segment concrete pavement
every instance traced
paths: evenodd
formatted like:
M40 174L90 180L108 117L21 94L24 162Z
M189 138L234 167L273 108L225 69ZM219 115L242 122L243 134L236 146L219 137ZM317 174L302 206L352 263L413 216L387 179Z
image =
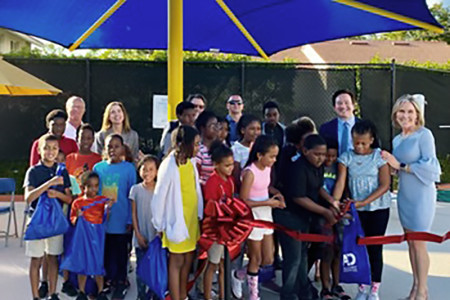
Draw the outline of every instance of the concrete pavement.
M14 299L23 300L32 299L30 289L28 274L29 259L24 254L24 248L19 248L19 238L10 238L8 247L4 248L4 240L0 239L0 300L7 300ZM384 249L384 258L385 262L383 280L380 292L380 299L393 300L403 298L408 295L412 279L406 243L392 245L387 245ZM429 282L430 299L437 300L450 299L449 293L450 289L450 240L441 244L429 243L428 247L430 254L431 262ZM438 202L432 232L438 234L442 234L450 230L450 203ZM402 232L397 213L396 203L393 202L387 234L398 234ZM125 299L136 299L136 292L134 274L130 274L131 287ZM261 299L266 300L278 299L278 294L262 289ZM16 205L19 229L22 223L24 203L20 202ZM344 285L347 292L354 296L356 292L356 285ZM5 224L6 216L2 215L0 219L0 225L2 229L6 227ZM60 299L75 299L64 296L60 294ZM277 280L279 283L281 274L277 272ZM59 292L61 285L61 277L59 283Z

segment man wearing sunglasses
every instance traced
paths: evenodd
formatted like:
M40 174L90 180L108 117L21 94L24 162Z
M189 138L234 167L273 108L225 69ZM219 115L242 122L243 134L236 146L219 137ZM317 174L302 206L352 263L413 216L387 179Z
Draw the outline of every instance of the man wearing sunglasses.
M204 111L206 107L207 101L204 95L200 94L196 93L198 94L191 94L188 96L186 101L191 103L195 106L196 116L195 114L195 119Z
M237 128L237 124L242 115L242 112L244 108L243 98L239 95L231 95L227 101L227 103L226 107L228 111L228 115L226 117L229 123L230 133L229 132L230 142L233 143L239 139L239 134L236 129Z

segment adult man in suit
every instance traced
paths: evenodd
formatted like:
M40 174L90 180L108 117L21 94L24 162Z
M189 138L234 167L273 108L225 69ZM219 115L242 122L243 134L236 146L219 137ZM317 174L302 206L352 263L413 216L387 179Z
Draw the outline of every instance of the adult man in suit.
M321 125L319 131L320 135L327 140L332 140L338 144L338 153L339 155L353 148L351 130L354 125L359 119L355 117L354 113L356 100L354 94L349 90L343 89L335 92L332 97L332 103L337 116L338 117Z

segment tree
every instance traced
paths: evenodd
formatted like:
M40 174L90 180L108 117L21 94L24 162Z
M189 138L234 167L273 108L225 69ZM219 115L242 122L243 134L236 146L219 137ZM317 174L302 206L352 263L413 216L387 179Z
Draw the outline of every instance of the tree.
M124 60L155 61L167 61L167 50L150 50L128 49L97 49L89 50L81 54L73 53L69 53L61 46L54 44L47 44L46 46L40 49L36 48L32 49L26 47L14 52L5 55L5 57L18 57L41 58L68 59L85 59ZM259 61L263 60L259 58L240 54L187 51L183 51L183 57L185 62L192 61L224 62L237 61L242 62Z
M427 30L414 30L400 31L378 34L367 35L356 37L354 39L364 39L387 40L414 40L437 41L444 41L448 44L450 44L450 7L444 7L442 3L436 4L431 7L430 11L435 18L444 28L444 32L440 34Z

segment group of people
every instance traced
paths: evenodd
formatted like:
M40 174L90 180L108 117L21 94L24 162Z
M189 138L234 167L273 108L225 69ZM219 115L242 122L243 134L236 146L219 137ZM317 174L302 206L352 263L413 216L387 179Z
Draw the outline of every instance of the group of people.
M281 112L277 103L270 101L263 105L262 118L244 113L244 101L240 95L231 95L226 104L228 114L223 118L206 109L207 99L201 94L191 95L176 107L177 120L169 123L163 133L159 156L144 154L140 151L138 134L131 129L128 115L122 102L111 102L106 106L101 129L96 133L91 125L82 122L85 106L81 97L70 97L65 110L53 110L46 117L48 132L33 143L28 170L24 182L25 198L33 212L42 193L57 199L66 209L71 223L75 226L81 217L93 224L105 224L106 232L101 256L86 262L92 271L79 273L76 284L70 281L71 264L64 264L65 254L89 249L73 249L70 233L40 240L26 241L26 255L30 257L30 280L33 298L59 299L56 289L59 268L57 256L61 256L64 281L62 291L78 300L89 299L85 288L87 276L94 277L98 288L97 299L108 299L107 294L112 292L112 299L124 299L130 284L127 277L132 247L139 266L150 242L161 237L163 247L168 249L168 290L172 300L188 299L187 283L199 246L202 230L202 220L208 203L241 199L251 209L254 219L273 222L297 231L337 236L334 243L309 243L297 240L282 232L255 227L234 257L232 268L232 288L234 296L239 299L243 297L242 286L246 280L249 300L259 300L259 282L272 280L279 247L282 252L282 285L279 299L352 299L339 284L340 246L343 224L341 208L348 200L355 203L365 236L384 235L389 221L391 174L399 176L398 201L400 220L405 231L428 231L432 223L436 198L435 182L439 181L440 171L432 133L424 125L423 109L418 95L404 95L397 100L392 110L392 123L402 131L393 141L393 154L381 149L375 126L371 121L357 118L354 113L356 100L351 90L339 90L331 96L336 118L320 126L319 131L310 117L302 117L285 126L279 122ZM214 241L207 250L208 263L198 288L202 291L204 299L224 299L224 246ZM428 299L427 282L429 263L425 242L409 241L409 251L413 274L413 283L408 300ZM368 246L372 284L359 286L356 300L376 300L382 279L383 255L382 245ZM309 269L320 259L320 277L322 288L319 296L308 278ZM138 299L157 299L140 277L136 276ZM213 292L213 276L218 271L219 293ZM55 175L59 163L65 163L66 169L61 177ZM244 267L245 254L249 262Z

